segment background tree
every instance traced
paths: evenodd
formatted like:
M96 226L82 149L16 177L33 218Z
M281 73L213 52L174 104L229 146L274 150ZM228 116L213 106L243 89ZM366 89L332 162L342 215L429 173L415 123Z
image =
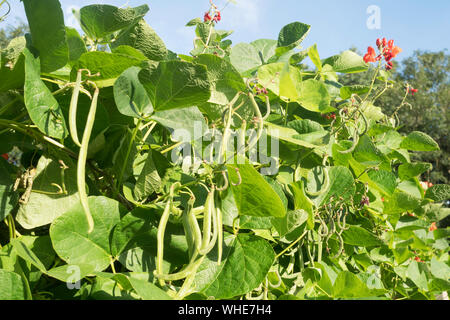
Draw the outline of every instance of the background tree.
M413 55L394 65L393 74L393 79L399 83L407 83L419 91L413 95L409 94L406 101L411 104L411 108L404 106L398 113L401 124L400 132L407 134L412 131L422 131L428 134L439 143L441 150L432 152L416 152L412 155L414 160L428 162L433 164L433 171L424 174L422 179L436 183L450 183L450 141L449 137L450 97L450 80L449 76L450 66L450 55L445 51L433 52L415 51ZM375 104L383 109L386 114L391 115L401 103L406 91L406 87L396 86L387 91ZM369 84L371 73L345 74L340 78L340 82L346 85L361 83Z
M5 28L0 29L0 49L1 49L5 48L12 39L17 37L22 36L29 31L28 25L22 22L19 22L19 24L15 26L9 26Z

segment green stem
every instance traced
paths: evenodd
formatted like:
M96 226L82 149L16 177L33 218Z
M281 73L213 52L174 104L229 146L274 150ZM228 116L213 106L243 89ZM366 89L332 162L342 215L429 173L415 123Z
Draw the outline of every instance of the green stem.
M306 230L303 234L298 237L298 238L282 251L280 253L276 255L275 260L282 256L285 253L297 243L301 240L302 240L304 236L308 233L308 230ZM300 248L299 249L300 251Z

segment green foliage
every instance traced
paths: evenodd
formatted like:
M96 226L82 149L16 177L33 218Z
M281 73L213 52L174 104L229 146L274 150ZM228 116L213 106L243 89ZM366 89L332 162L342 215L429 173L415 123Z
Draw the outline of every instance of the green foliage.
M278 39L264 39L233 45L227 38L232 32L215 29L217 21L191 20L187 26L196 28L192 56L172 53L144 19L149 7L123 8L107 5L88 5L77 13L84 34L65 26L58 0L24 1L31 36L11 38L11 34L0 33L1 46L0 89L0 153L7 152L0 160L0 299L211 299L431 299L450 289L448 255L448 229L438 222L450 215L444 204L449 198L449 184L432 185L419 180L432 169L439 170L448 165L427 157L448 152L448 141L439 135L449 128L442 125L448 99L447 57L442 54L420 54L404 62L405 69L399 73L370 68L359 54L349 50L327 58L320 57L317 44L298 52L298 48L312 27L300 22L289 23L280 31ZM415 124L402 113L415 112L416 104L429 106L431 111L416 113ZM420 91L413 96L405 95L404 80ZM19 162L10 157L13 146L23 154ZM310 58L316 69L307 70L301 61ZM65 289L65 283L81 285L76 293ZM433 182L447 182L441 177Z

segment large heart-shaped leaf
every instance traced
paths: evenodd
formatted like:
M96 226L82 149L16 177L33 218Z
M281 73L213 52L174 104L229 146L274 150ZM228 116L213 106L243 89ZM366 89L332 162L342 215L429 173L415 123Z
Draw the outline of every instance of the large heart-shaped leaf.
M216 250L212 251L205 259L198 270L194 281L196 290L199 291L209 297L211 296L217 299L229 299L249 292L256 288L265 278L275 258L275 254L272 248L268 242L258 237L253 236L249 234L240 234L236 236L232 235L225 236L224 241L223 262L222 260L220 267L217 263Z
M97 4L86 6L80 9L79 15L81 27L86 34L93 39L101 39L115 32L133 25L142 19L149 10L149 8L147 4L137 7L124 9L109 5L104 5Z
M30 117L31 119L43 133L52 137L60 139L65 137L68 133L63 115L60 106L48 88L43 82L40 77L41 72L39 58L36 58L28 49L24 49L23 53L25 56L25 76L24 97L24 101Z
M64 15L59 0L41 0L37 1L31 0L23 0L32 39L32 46L38 50L39 54L42 72L52 72L65 66L69 58L69 51L67 43L66 31L64 23Z
M299 46L300 44L305 38L310 30L311 26L300 22L293 22L283 27L279 34L278 41L277 55L281 55Z
M208 101L211 95L210 88L210 83L205 66L183 61L172 60L160 62L156 68L152 67L143 69L138 76L140 80L146 89L153 104L155 111L160 111L193 106L205 103Z
M111 232L117 223L119 223L121 214L124 210L117 201L101 196L97 197L89 197L88 200L94 223L94 230L90 233L84 210L80 203L73 206L53 222L50 228L50 235L55 251L63 260L72 265L80 264L93 266L95 271L102 271L109 266L113 258L113 255L110 243L110 236Z
M90 70L91 74L96 76L88 78L95 83L99 88L113 86L117 79L123 72L131 67L140 65L143 60L136 57L119 53L112 53L96 51L97 52L88 52L83 54L75 64L72 69L71 76L72 81L75 81L78 69L86 69Z
M322 62L322 66L328 64L332 67L335 72L344 73L356 73L365 71L368 69L368 65L364 62L363 58L354 52L349 50L347 50L338 55L335 55L326 59Z
M114 96L117 107L120 112L125 115L138 118L144 117L150 115L153 111L153 107L145 89L139 81L138 76L141 68L137 67L131 67L123 72L114 84Z
M166 47L163 41L149 25L148 25L143 18L140 22L135 25L119 34L118 38L110 45L113 49L121 45L127 45L139 50L150 60L159 61L164 60L167 56L168 52Z
M208 78L211 83L211 87L212 91L211 96L208 102L216 104L225 105L231 101L239 91L245 92L246 86L244 81L238 71L226 60L214 55L208 54L203 54L198 56L195 60L196 63L206 65L208 72Z
M428 135L422 132L417 131L413 131L405 138L401 144L401 148L414 151L434 151L440 149L438 144Z
M68 168L63 170L58 160L53 157L46 156L42 156L38 163L31 193L27 203L21 205L16 217L21 226L27 229L31 229L49 224L55 219L60 216L69 208L79 201L79 196L76 181L76 164L68 157L60 158ZM63 183L67 194L61 193L57 185L63 190ZM62 181L62 171L64 170L64 181Z
M227 166L231 186L237 207L240 215L247 215L261 217L284 217L286 213L286 210L279 196L273 189L256 170L251 164L231 164Z

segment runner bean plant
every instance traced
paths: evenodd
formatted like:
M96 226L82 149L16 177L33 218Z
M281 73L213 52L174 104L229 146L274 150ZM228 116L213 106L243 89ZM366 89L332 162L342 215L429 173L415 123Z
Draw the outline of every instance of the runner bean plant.
M439 228L439 223L450 211L441 204L449 198L450 187L422 182L420 176L431 169L431 164L411 161L410 152L426 152L440 149L436 142L424 132L412 132L404 136L397 131L402 124L396 113L402 108L413 108L408 97L418 91L406 83L393 82L390 71L401 50L392 40L378 39L363 58L351 50L320 58L316 44L308 48L300 47L312 26L296 21L283 26L277 39L261 39L248 43L233 44L227 37L233 32L218 29L228 12L211 2L208 10L186 24L196 32L190 54L172 53L147 22L148 5L125 9L105 4L87 5L75 13L81 28L66 27L59 0L22 0L31 33L13 40L1 50L0 81L0 248L0 299L291 299L436 299L449 289L448 228ZM392 86L404 87L404 99L393 114L387 114L373 103ZM370 72L371 85L340 85L337 74ZM20 161L10 159L12 149L21 151Z

